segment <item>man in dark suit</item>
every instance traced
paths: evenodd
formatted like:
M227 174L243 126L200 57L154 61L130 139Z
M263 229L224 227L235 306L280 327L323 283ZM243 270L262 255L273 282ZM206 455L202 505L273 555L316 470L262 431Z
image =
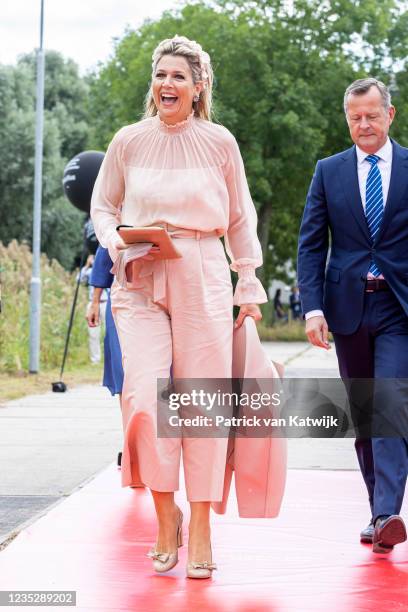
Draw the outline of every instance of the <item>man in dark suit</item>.
M408 150L389 138L388 132L395 114L388 90L384 84L371 77L353 82L345 92L344 109L354 147L318 162L309 190L300 231L298 259L299 288L309 341L314 345L329 349L328 331L333 332L341 378L375 379L408 378ZM399 437L362 437L357 434L355 445L359 464L368 492L372 518L369 525L361 533L361 542L373 542L373 552L388 552L397 544L406 540L406 529L400 513L408 470L408 444L404 433ZM330 233L331 239L330 257L326 267Z

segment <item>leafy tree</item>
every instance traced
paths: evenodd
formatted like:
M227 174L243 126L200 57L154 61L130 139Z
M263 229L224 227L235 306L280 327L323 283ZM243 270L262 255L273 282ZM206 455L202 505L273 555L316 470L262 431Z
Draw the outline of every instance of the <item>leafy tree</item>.
M62 174L67 161L75 154L87 147L88 127L86 119L86 108L87 84L79 77L76 64L71 60L66 60L58 53L50 51L46 53L45 101L43 167L43 211L42 248L51 257L55 257L66 267L70 267L82 243L82 228L84 215L67 203L62 204ZM7 244L14 238L31 242L34 175L36 63L34 54L21 56L16 66L0 66L0 136L2 144L0 151L0 241Z
M80 245L83 215L61 200L61 177L66 161L85 148L105 149L115 131L123 125L137 121L142 117L144 100L150 81L152 51L159 41L179 33L199 41L212 57L215 71L215 120L230 128L240 144L253 197L259 216L259 232L265 259L263 273L266 283L272 276L286 278L288 261L295 265L298 228L308 187L316 160L351 145L341 103L344 90L353 79L370 74L380 78L390 85L398 111L392 133L402 144L407 143L408 81L405 63L408 45L408 13L406 3L394 0L292 0L211 0L190 2L178 10L165 12L158 21L146 21L138 30L126 29L122 37L116 41L111 59L86 78L80 79L75 63L54 52L47 52L46 59L44 158L44 197L43 248L50 254L55 254L68 267ZM31 54L21 58L16 67L0 66L0 135L3 145L0 155L0 239L6 242L13 237L30 240L33 184L35 84L35 56Z
M356 2L348 0L295 0L291 3L280 0L220 0L208 3L198 2L190 3L179 11L167 12L156 22L149 21L136 30L128 29L116 44L111 60L100 67L90 80L93 132L93 142L99 147L105 147L119 126L139 120L143 111L143 100L149 85L152 51L159 41L179 33L199 41L212 57L216 76L215 99L215 119L228 127L238 139L245 162L252 194L258 210L260 237L265 258L264 274L266 280L272 276L284 276L288 259L295 263L297 235L307 189L317 159L347 147L350 143L342 107L343 91L351 81L370 72L389 82L392 76L391 57L405 58L407 46L407 16L404 4L393 0ZM407 88L403 70L394 77L401 93ZM403 133L405 128L399 123L398 132Z
M159 41L179 33L199 41L212 57L216 76L215 99L215 119L228 127L238 139L243 154L252 194L258 210L259 232L265 258L264 274L267 280L271 275L285 277L287 260L295 261L298 229L307 190L316 160L349 146L350 142L342 106L344 90L351 81L371 72L389 82L394 78L401 99L407 88L404 69L394 76L389 58L403 58L407 48L407 15L403 4L390 0L379 3L373 0L358 1L342 0L294 0L293 4L279 0L220 0L209 3L194 2L175 12L167 12L156 22L148 21L136 31L128 29L116 44L112 58L90 78L90 92L93 144L105 148L113 134L120 126L139 120L143 112L143 102L150 81L152 51ZM400 123L396 128L399 134L405 134L406 129Z
M44 94L44 107L46 115L55 120L58 126L61 143L60 148L61 157L68 160L86 148L88 139L88 128L87 105L88 87L85 80L79 76L77 64L71 59L66 59L58 51L46 51ZM18 64L21 68L26 67L33 77L36 72L36 56L32 53L22 56Z

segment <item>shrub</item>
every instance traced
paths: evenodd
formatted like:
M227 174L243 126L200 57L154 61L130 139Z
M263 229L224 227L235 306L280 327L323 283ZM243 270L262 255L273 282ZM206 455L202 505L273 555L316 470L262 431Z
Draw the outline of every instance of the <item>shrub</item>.
M20 244L14 240L5 247L0 241L0 266L2 297L2 311L0 317L0 372L16 372L29 369L29 298L31 274L32 255L27 244ZM77 272L69 273L54 259L50 261L46 256L42 254L41 261L42 295L41 328L41 349L40 362L42 370L52 369L61 365L71 306L75 290ZM84 315L87 302L87 288L80 286L75 318L70 341L68 356L68 362L74 362L79 366L89 364L87 327Z

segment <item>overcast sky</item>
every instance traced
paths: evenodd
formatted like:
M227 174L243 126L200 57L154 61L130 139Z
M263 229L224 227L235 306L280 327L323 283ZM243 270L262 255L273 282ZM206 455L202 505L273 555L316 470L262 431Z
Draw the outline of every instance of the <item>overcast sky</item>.
M45 13L44 36L44 48L59 50L64 56L73 58L79 65L82 74L108 57L112 49L112 39L122 35L126 25L136 28L147 18L158 18L164 10L172 8L185 3L178 0L44 0ZM0 0L0 64L14 64L19 54L29 52L39 46L40 0Z

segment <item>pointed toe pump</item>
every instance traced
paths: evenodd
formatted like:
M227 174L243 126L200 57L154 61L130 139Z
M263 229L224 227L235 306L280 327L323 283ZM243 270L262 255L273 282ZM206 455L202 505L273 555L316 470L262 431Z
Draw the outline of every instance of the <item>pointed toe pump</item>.
M212 571L217 569L216 564L211 561L209 562L188 562L186 574L188 578L203 579L210 578L212 575ZM211 553L211 559L212 557L212 551Z
M161 573L167 572L173 568L178 562L178 548L183 545L182 529L183 515L180 509L177 524L177 548L175 552L163 552L159 551L155 548L151 549L147 554L148 557L152 559L153 564L153 568L156 572Z
M204 579L212 577L212 571L217 569L216 563L210 563L206 562L200 563L192 562L187 565L187 578Z

